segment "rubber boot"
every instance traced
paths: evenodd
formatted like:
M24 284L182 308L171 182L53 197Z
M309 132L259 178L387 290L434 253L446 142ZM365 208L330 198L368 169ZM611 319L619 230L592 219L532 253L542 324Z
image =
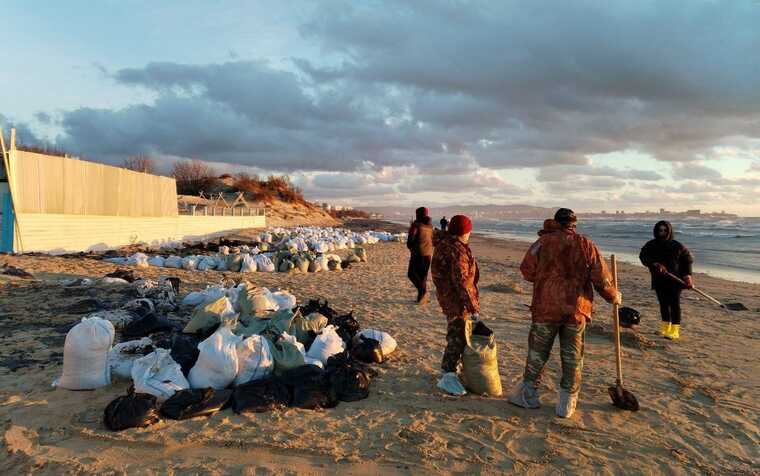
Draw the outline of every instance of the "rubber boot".
M661 321L660 332L659 332L661 336L665 336L666 337L670 334L671 322Z
M509 402L520 407L530 409L537 409L541 406L538 392L533 383L531 382L522 381L518 383L511 393L508 399Z
M563 389L560 389L558 402L555 411L557 416L561 418L570 418L574 414L577 404L579 392L571 393Z
M680 325L677 325L673 324L675 325L671 325L669 333L665 335L666 338L672 340L678 340L680 337Z

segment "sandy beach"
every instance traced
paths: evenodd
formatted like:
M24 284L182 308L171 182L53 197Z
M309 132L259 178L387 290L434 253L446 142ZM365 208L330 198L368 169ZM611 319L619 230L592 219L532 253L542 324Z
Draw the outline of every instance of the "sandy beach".
M642 313L641 327L623 330L625 387L637 394L642 409L634 414L613 408L606 390L616 380L609 306L597 297L593 320L588 332L579 410L571 420L559 420L554 414L558 388L559 355L556 345L541 388L543 408L531 411L510 405L505 398L448 397L436 389L446 323L434 298L425 308L413 304L415 292L406 278L407 250L402 243L380 243L369 247L369 260L344 271L307 274L201 272L155 268L134 270L137 275L154 279L169 272L182 279L182 295L222 280L248 280L264 287L289 289L302 302L310 298L326 299L340 311L352 310L363 327L389 331L398 341L399 349L379 370L368 399L321 411L289 409L254 415L238 415L227 409L208 418L179 421L166 420L150 427L114 433L103 427L103 410L112 399L124 393L130 383L122 380L94 391L76 392L52 388L51 383L61 372L65 333L56 328L79 320L84 315L67 312L72 304L91 297L107 303L121 295L114 287L65 288L56 282L63 277L99 277L120 267L90 257L0 256L0 261L33 273L34 280L0 276L0 416L2 436L1 474L421 474L568 473L621 474L760 474L760 286L697 275L694 280L704 289L723 301L744 303L750 311L727 313L693 293L685 293L682 339L674 343L657 336L659 314L646 269L622 263L619 273L625 303ZM480 264L482 317L497 335L499 366L505 393L521 378L527 346L531 286L522 280L518 268L527 243L474 236L471 246Z

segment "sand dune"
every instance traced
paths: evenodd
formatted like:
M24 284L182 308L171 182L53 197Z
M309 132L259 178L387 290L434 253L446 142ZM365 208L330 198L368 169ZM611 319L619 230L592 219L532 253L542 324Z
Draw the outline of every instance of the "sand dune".
M528 412L508 404L504 398L447 397L435 389L445 332L444 320L435 302L423 308L413 304L414 291L405 278L407 253L402 243L382 243L369 248L370 262L353 266L350 270L312 275L252 274L248 279L263 286L288 288L301 300L323 297L340 310L353 310L362 325L391 332L400 344L396 355L381 366L368 399L324 411L288 410L243 417L227 410L205 419L162 422L148 428L112 433L102 425L102 412L108 402L125 391L129 382L119 382L88 393L53 389L49 383L60 374L64 336L54 328L82 317L64 312L68 305L89 296L107 303L118 298L118 291L101 287L72 291L54 283L61 276L98 277L118 267L94 259L38 256L0 256L0 260L34 273L36 281L0 277L0 413L5 450L0 458L2 474L119 473L142 474L333 474L523 473L694 474L748 474L760 472L760 352L760 286L697 276L698 283L722 299L743 302L751 311L727 313L692 295L686 295L682 340L674 344L657 337L658 315L645 270L622 264L620 275L625 303L642 311L643 321L638 331L624 331L625 385L637 395L643 409L637 413L622 412L611 406L606 388L615 381L608 306L598 299L593 324L589 329L583 387L577 416L567 421L554 418L559 362L556 347L544 379L542 409ZM521 280L517 267L526 244L475 237L472 246L482 268L482 316L497 335L502 382L507 390L520 378L525 357L529 319L530 287ZM226 279L241 279L240 273L170 271L182 279L183 293ZM170 270L151 268L138 273L154 279Z

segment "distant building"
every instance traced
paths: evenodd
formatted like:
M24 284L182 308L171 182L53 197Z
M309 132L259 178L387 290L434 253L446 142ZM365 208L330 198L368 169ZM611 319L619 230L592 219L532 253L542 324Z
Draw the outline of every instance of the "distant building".
M699 209L695 209L691 210L687 210L685 213L688 215L699 215L701 214L701 210Z

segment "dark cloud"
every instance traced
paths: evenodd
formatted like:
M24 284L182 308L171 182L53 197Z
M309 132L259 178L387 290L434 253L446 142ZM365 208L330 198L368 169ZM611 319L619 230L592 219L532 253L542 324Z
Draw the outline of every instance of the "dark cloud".
M571 180L575 180L580 177L604 177L635 180L640 181L657 181L665 178L655 171L643 170L619 169L608 166L604 166L582 165L583 166L558 166L541 168L537 176L538 182L559 182Z
M323 1L298 29L304 40L320 49L320 57L295 57L286 70L265 61L243 61L230 49L231 61L218 64L183 64L160 62L109 72L98 63L93 65L122 85L148 91L153 102L116 109L81 108L60 113L60 147L114 163L135 152L191 158L285 172L331 172L304 177L305 190L337 196L391 196L418 191L444 192L457 182L486 194L521 192L484 169L539 167L538 179L552 195L584 190L640 187L664 178L656 171L589 165L591 155L634 150L674 164L673 176L680 179L721 181L722 174L697 164L721 145L742 149L760 138L760 27L760 5L750 0L726 2L568 2L392 1L382 2Z

